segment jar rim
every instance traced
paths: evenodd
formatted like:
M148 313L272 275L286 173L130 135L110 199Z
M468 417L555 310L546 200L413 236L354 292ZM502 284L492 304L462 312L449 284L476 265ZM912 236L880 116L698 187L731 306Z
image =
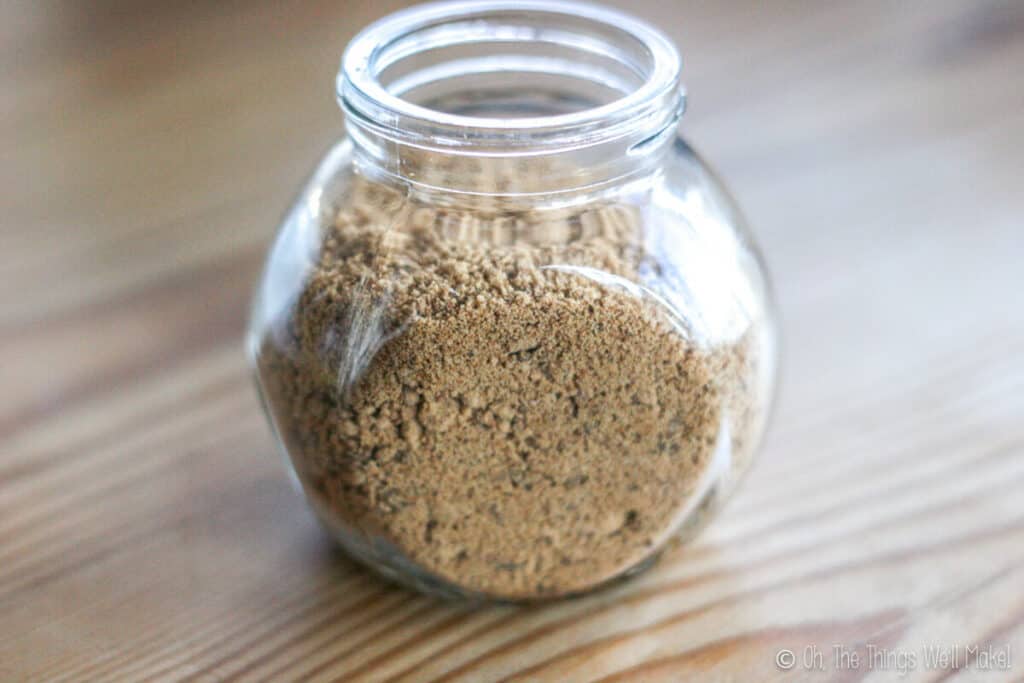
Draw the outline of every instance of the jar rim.
M604 7L568 0L455 0L420 5L391 14L365 28L350 42L343 56L337 80L337 97L350 123L388 139L428 148L483 153L489 145L516 150L550 151L584 147L633 135L641 141L676 123L683 112L685 99L680 77L681 59L672 41L661 31L632 16ZM438 46L419 41L398 48L399 55L381 59L403 39L422 31L461 23L462 32L453 31L444 39L468 44L488 38L502 40L502 32L488 29L487 21L497 24L503 15L507 24L510 14L544 19L544 26L525 33L525 40L570 41L570 45L614 59L618 55L611 43L588 43L579 26L607 33L611 31L643 48L646 62L639 85L614 100L568 113L510 118L488 117L445 112L417 104L388 89L381 81L379 72L395 61ZM483 33L466 35L467 22L478 22ZM576 30L564 28L568 21L577 24ZM515 39L523 42L522 32Z

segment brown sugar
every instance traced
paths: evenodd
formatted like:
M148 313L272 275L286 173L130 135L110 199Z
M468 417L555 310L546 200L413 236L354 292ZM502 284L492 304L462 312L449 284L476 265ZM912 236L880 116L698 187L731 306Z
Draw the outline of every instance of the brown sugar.
M381 184L355 178L352 190L324 231L319 252L291 309L262 340L258 360L263 393L306 492L321 515L348 548L380 570L441 590L515 600L571 594L593 588L653 558L707 500L718 477L747 457L762 420L761 399L752 388L758 365L756 330L718 346L695 342L667 308L638 284L651 258L643 246L643 223L635 207L607 203L541 211L426 206Z

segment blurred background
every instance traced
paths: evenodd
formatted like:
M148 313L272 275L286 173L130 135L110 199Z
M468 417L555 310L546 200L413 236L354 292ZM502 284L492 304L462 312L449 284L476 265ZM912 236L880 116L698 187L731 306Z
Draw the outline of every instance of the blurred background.
M135 672L205 671L215 677L296 665L315 638L385 619L368 597L353 608L334 588L344 576L351 595L385 595L418 647L376 661L362 648L318 669L324 675L344 666L410 666L418 660L510 674L518 664L558 667L567 645L615 636L641 654L596 661L606 674L651 657L683 657L693 643L716 638L732 643L717 665L744 671L769 662L764 643L852 638L903 623L902 638L966 640L994 632L1024 647L1023 506L1019 500L1024 439L1024 80L1024 3L1017 0L854 1L610 2L663 28L680 45L690 102L680 130L720 172L749 216L775 279L785 341L781 400L763 457L734 504L697 545L632 587L635 610L601 621L560 621L514 654L485 654L566 610L584 612L597 602L521 614L517 623L478 635L478 618L393 593L331 552L284 480L251 389L240 343L251 289L278 220L305 176L344 128L334 97L334 75L345 43L366 23L407 4L390 0L167 2L24 0L0 4L0 388L0 614L0 672L25 681L59 671L80 679L123 672L115 651L136 649ZM728 614L709 609L686 632L680 614L713 596L734 596ZM776 605L759 587L800 576L804 592ZM284 640L263 650L228 626L267 628ZM665 600L657 586L704 572L712 577ZM440 618L455 620L442 647L423 634ZM807 631L765 628L806 621L839 626ZM219 647L196 641L195 626L220 634ZM967 602L940 602L960 590Z
M156 282L208 287L197 300L167 290L168 310L121 336L100 329L103 347L54 374L52 363L91 340L64 338L69 347L20 349L16 368L20 410L37 409L117 362L140 368L202 338L241 328L249 282L286 202L323 152L344 130L332 83L346 41L364 25L406 2L138 2L103 0L89 3L6 2L0 20L3 60L2 87L4 272L7 286L0 294L5 325L15 327L78 310L118 291L129 298ZM1023 92L1018 78L1024 41L1024 5L1015 1L954 2L848 2L614 3L664 28L680 45L691 103L681 130L724 176L753 222L775 272L785 314L799 302L827 307L841 287L857 286L873 305L835 323L858 350L844 355L842 363L871 365L876 353L910 351L928 338L877 330L911 324L906 312L942 298L942 312L911 319L928 328L914 333L942 335L969 321L974 284L962 282L989 254L1021 253L1017 235L998 226L1019 220ZM803 331L793 329L790 350L800 349L800 368L830 369L830 344L799 345ZM918 298L924 276L935 279L925 301Z

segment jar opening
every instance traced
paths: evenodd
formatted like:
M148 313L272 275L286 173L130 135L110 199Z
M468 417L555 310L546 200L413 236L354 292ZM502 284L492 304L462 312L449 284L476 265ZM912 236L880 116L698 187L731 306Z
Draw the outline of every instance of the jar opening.
M571 2L489 0L482 2L445 2L419 6L391 15L365 29L348 45L338 79L338 96L351 125L388 140L430 149L469 154L546 154L628 138L638 144L674 124L683 111L679 56L670 40L659 31L631 17L603 8Z

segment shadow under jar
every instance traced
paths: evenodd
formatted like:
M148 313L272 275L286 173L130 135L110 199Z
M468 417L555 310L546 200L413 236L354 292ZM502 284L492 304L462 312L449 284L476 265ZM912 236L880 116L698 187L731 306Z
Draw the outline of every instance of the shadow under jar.
M776 362L775 337L764 267L732 201L676 130L683 108L679 55L664 34L629 17L593 6L553 2L485 2L425 5L387 17L359 34L346 50L337 86L349 134L329 152L284 221L268 259L253 309L248 344L269 418L298 482L319 517L350 553L389 577L441 595L520 601L578 594L647 567L669 543L695 532L748 468L772 397Z

